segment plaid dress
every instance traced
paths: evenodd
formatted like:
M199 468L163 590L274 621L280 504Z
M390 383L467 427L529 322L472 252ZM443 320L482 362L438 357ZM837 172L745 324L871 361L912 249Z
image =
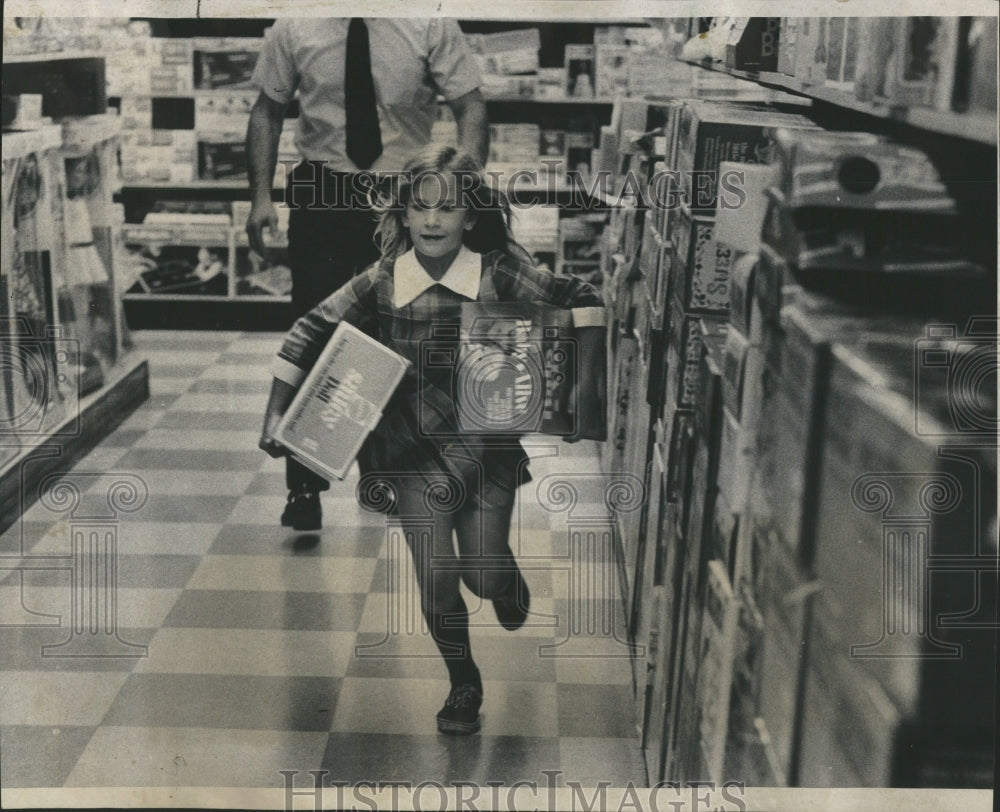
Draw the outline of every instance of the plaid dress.
M515 435L473 435L459 431L449 364L434 363L438 350L457 349L462 303L469 299L437 283L400 308L394 304L394 260L384 258L353 279L296 322L279 350L276 370L293 365L305 377L341 320L360 328L412 363L357 460L363 474L376 471L391 479L393 474L420 475L430 481L444 474L460 478L467 496L480 506L497 507L509 503L514 490L529 480L526 454ZM586 325L603 324L603 301L596 288L571 275L557 275L504 252L494 251L481 255L481 272L477 302L523 302L586 310Z

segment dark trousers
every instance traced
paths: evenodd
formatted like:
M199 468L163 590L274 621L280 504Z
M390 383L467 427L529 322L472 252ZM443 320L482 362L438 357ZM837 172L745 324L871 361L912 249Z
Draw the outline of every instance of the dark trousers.
M318 165L303 163L293 170L286 189L286 202L291 208L289 220L288 253L292 279L292 317L297 319L374 262L380 255L374 243L375 219L364 195L354 187L353 175L328 172ZM329 483L288 456L286 460L286 484L289 490L323 491L329 489Z

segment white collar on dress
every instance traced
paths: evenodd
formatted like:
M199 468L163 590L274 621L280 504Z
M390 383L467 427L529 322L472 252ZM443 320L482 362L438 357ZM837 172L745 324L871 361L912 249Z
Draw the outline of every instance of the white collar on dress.
M441 279L436 281L424 270L412 249L396 258L394 266L394 307L399 308L411 303L421 294L437 283L472 301L478 298L481 281L481 255L470 250L463 244L454 260Z

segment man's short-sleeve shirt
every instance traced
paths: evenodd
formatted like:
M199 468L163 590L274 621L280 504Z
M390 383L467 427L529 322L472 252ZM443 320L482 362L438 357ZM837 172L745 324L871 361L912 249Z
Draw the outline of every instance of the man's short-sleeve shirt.
M450 101L478 88L482 84L478 67L455 20L409 18L405 19L366 18L383 150L372 170L397 171L411 154L428 142L438 111L438 94ZM350 18L296 18L278 20L268 31L253 76L254 85L273 100L287 105L298 94L300 109L295 142L302 159L324 161L335 171L353 171L357 169L345 153L344 79L346 42Z

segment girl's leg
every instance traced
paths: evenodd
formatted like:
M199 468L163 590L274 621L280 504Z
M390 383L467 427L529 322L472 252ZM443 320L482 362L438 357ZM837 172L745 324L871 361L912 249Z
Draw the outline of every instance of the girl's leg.
M407 517L420 517L430 522L433 529L429 538L420 532L407 533L406 538L412 554L421 596L421 607L435 642L446 664L452 689L445 705L438 714L438 727L444 733L471 733L479 729L479 709L482 699L482 686L480 674L472 656L469 634L468 611L460 592L460 575L452 539L453 515L441 513L429 518L423 496L423 485L418 481L397 486L398 516L405 521Z
M515 630L523 624L529 608L530 594L509 545L509 535L515 495L511 491L509 501L492 499L501 503L499 507L484 507L468 504L455 514L455 526L462 566L461 575L469 589L482 598L492 600L499 622L509 630Z

